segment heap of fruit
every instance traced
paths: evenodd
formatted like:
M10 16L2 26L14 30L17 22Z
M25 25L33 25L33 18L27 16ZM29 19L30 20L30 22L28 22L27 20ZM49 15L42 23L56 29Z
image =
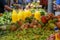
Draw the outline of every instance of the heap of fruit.
M17 13L16 10L13 10L12 17L12 23L13 23L17 25L19 29L24 29L33 28L37 28L37 27L41 28L50 29L54 29L55 25L56 26L60 27L59 26L58 24L60 24L56 22L58 21L59 23L59 18L58 17L60 16L57 16L57 19L56 16L55 17L53 13L45 14L46 13L41 11L41 13L39 9L38 12L36 9L35 12L32 13L30 10L19 10Z
M1 26L5 24L10 24L11 22L11 12L3 12L5 13L1 16L0 14L0 26Z
M19 11L13 10L13 12L8 14L7 12L6 14L3 14L3 16L0 17L3 17L4 16L4 19L6 19L3 23L5 24L8 23L8 24L11 24L7 26L6 29L5 29L5 27L2 27L4 31L4 32L1 33L1 34L5 34L5 32L8 32L8 35L6 36L8 40L8 37L12 37L12 38L9 38L9 39L14 39L15 40L14 38L15 38L19 40L21 39L22 40L24 38L24 40L26 39L26 40L31 39L32 40L34 39L35 40L36 39L36 40L45 40L52 33L53 30L50 29L54 29L55 26L57 26L58 28L60 28L60 15L56 16L52 13L47 14L45 11L42 10L43 9L35 10L33 9L33 10L19 10ZM5 21L8 21L9 20L10 21L5 23ZM14 33L11 33L11 32L14 32ZM2 19L1 21L3 21ZM48 31L46 31L47 29ZM18 33L16 33L18 31ZM5 15L7 15L5 16ZM40 30L40 29L42 29ZM7 30L5 31L5 30ZM18 35L16 36L16 35ZM31 38L31 37L33 37ZM9 15L9 16L8 16ZM6 17L7 17L7 18ZM1 29L1 28L0 28ZM51 31L51 32L50 31ZM45 33L46 32L46 33ZM10 33L10 34L9 33ZM15 36L15 37L14 37ZM28 37L27 36L28 36ZM5 38L5 37L4 37ZM2 38L1 39L2 39ZM4 40L4 39L3 40Z
M59 34L60 30L58 33L51 34L47 39L48 40L60 40L60 32Z
M0 31L1 36L0 34L0 40L46 40L46 39L49 35L53 33L52 29L51 31L47 30L44 30L40 28L30 28L26 30L25 29L17 31L12 32L10 31L11 32L7 31L2 32L2 35Z
M36 27L47 29L54 29L55 25L56 26L59 28L60 28L59 23L60 25L60 15L56 16L55 17L53 13L48 13L48 14L42 9L34 10L36 9L28 10L30 9L26 10L17 10L19 11L13 10L13 12L11 13L7 13L3 14L3 16L0 17L1 18L0 22L1 20L0 24L3 24L1 23L5 24L10 24L8 28L13 30L15 27L15 30L19 29L23 29L34 28L38 28ZM4 20L2 20L2 17L3 17ZM9 16L8 17L8 15L9 15ZM7 23L5 23L5 22L6 22Z
M35 28L35 27L41 27L43 24L41 21L44 21L44 19L42 19L42 15L46 15L44 11L37 10L35 12L32 13L31 10L20 10L17 13L16 10L13 10L13 12L12 12L12 23L15 23L18 24L20 26L20 28L22 28L22 29L24 28L24 29L27 29L27 28ZM40 22L42 23L40 24ZM44 18L44 17L43 18ZM42 24L42 25L41 24Z

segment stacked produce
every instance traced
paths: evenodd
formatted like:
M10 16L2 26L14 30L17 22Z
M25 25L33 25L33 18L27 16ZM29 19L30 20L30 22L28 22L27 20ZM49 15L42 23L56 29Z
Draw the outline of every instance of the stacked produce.
M56 27L60 28L59 24L60 26L60 15L56 16L52 13L47 13L42 9L29 9L27 10L14 10L11 12L4 13L3 16L0 17L1 21L0 19L0 25L1 25L0 29L1 29L4 31L0 34L5 34L5 33L8 35L4 35L4 38L2 37L1 36L1 40L3 39L4 40L5 38L6 36L7 40L8 40L12 40L10 39L15 40L15 38L19 40L25 40L26 38L26 40L30 39L31 40L46 40L46 39L50 34L54 32L55 31L53 31L55 26L58 26ZM12 37L10 38L8 39L8 37ZM6 25L7 23L7 26L5 26ZM3 19L2 20L2 18L3 18ZM4 24L4 27L3 26ZM51 31L51 29L52 29L52 30ZM47 32L47 30L48 30L48 31ZM14 33L13 34L13 32L14 32ZM46 32L46 33L45 34L45 32ZM14 38L14 36L15 36L15 37ZM32 38L31 39L31 37L32 37ZM23 38L24 38L24 39L23 39Z
M46 40L46 39L49 35L53 33L53 31L45 30L38 28L30 28L26 30L25 29L17 31L11 32L12 31L8 32L10 31L5 31L5 34L3 31L4 35L1 36L0 34L0 40Z
M11 20L11 12L5 12L0 18L0 26L6 24L10 24Z
M46 27L44 28L54 29L55 25L55 22L57 22L57 18L53 18L55 17L54 14L51 13L47 14L43 11L37 10L36 10L33 12L30 11L32 10L19 10L17 13L16 10L13 10L12 17L12 23L14 23L18 24L18 27L19 25L21 29L34 28L38 27L42 28Z
M35 12L33 12L33 13L31 12L32 10L19 10L18 12L16 10L13 10L13 12L12 12L12 23L15 23L18 24L18 26L20 26L23 29L23 28L26 28L27 29L27 28L42 27L44 23L42 23L45 19L42 19L42 15L46 15L46 13L44 11L40 11L40 10L35 10ZM44 18L44 17L43 17ZM41 23L41 24L40 23ZM42 25L41 25L42 24ZM25 27L26 26L26 27Z
M47 39L48 40L60 40L60 15L54 17L55 19L53 20L56 20L55 25L58 27L55 28L56 32L50 35Z
M37 27L41 28L50 29L54 29L54 28L56 25L59 29L60 26L57 24L60 24L60 16L58 15L59 16L54 16L54 14L52 13L47 13L42 9L36 9L38 10L34 9L29 9L27 10L17 10L19 11L13 10L13 11L8 13L4 13L3 16L0 17L1 21L0 19L0 25L3 25L10 24L10 27L14 28L15 26L15 29L21 28L20 29L35 28ZM9 15L9 16L8 17L8 15Z

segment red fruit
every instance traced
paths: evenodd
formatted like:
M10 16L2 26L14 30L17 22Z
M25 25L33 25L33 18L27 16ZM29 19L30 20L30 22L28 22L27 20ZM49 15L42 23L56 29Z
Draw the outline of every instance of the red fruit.
M42 16L41 19L41 20L44 24L48 22L47 21L46 16Z
M22 24L22 23L23 22L19 21L17 22L20 27Z
M60 22L56 22L56 26L60 29Z

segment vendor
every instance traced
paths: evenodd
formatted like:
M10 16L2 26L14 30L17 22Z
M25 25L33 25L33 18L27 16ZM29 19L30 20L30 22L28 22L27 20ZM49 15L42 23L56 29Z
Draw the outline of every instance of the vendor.
M55 16L60 15L60 0L56 0L56 9Z
M3 9L9 10L7 11L12 10L7 4L5 0L0 0L0 13L4 13L5 10Z
M40 0L40 5L42 5L42 8L47 9L48 7L48 0Z
M56 0L57 10L60 10L60 0Z

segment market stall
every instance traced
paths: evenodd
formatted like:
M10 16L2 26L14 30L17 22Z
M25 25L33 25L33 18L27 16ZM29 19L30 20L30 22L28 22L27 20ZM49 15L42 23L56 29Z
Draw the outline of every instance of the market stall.
M49 36L50 35L55 33L54 29L55 31L57 28L57 31L59 27L60 29L60 15L55 16L53 13L48 13L38 5L40 4L38 3L32 2L34 3L28 3L30 4L26 5L25 9L19 9L21 8L17 9L13 8L13 11L7 12L3 12L5 13L1 16L0 17L0 40L47 40L47 39ZM36 5L37 5L37 6L36 7ZM56 28L56 26L57 26L57 27Z

